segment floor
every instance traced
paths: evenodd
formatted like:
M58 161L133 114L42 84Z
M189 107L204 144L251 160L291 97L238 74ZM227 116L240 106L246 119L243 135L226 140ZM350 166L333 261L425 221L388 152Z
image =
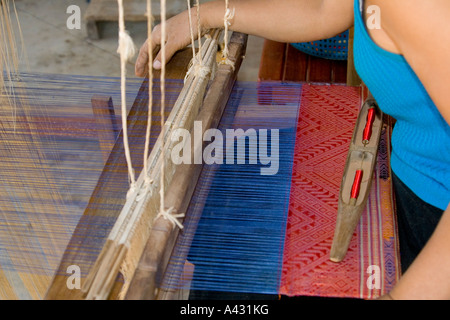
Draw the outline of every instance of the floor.
M120 75L119 58L117 52L117 23L110 22L100 23L101 39L97 40L91 40L87 38L86 25L83 16L89 4L86 0L14 0L16 6L23 35L24 53L20 69L32 72L45 73L68 74L115 77ZM257 37L250 37L248 45L246 58L239 73L239 81L256 81L258 72L263 40ZM141 46L146 39L146 22L127 22L126 27L133 39L137 48ZM74 29L70 30L67 26L67 21L72 14L66 11L71 4L79 7L81 12L81 29ZM179 4L172 5L174 12L184 10L185 6L185 0L178 0ZM128 77L134 77L134 62L129 62L127 72Z

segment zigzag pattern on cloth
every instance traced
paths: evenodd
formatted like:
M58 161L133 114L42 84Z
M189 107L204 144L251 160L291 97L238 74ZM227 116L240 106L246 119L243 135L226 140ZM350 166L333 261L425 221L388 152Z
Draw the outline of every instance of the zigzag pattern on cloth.
M354 234L346 259L340 263L330 262L329 256L336 220L339 190L348 150L361 103L362 90L358 87L328 86L322 85L303 85L302 104L298 122L288 221L287 226L280 293L290 296L305 295L309 296L367 298L375 297L388 291L399 278L398 263L399 263L393 206L390 187L389 142L390 134L388 125L384 130L382 142L378 157L378 165L368 204L358 227ZM368 267L374 265L381 269L381 288L367 287Z

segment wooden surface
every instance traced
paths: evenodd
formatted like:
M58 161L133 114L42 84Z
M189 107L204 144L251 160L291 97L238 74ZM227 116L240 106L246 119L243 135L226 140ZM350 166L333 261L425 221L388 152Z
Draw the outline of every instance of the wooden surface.
M89 269L94 263L106 240L112 225L110 221L114 222L125 202L128 185L127 171L124 166L125 162L122 133L120 133L90 200L88 205L75 230L64 254L59 267L48 289L45 299L50 300L84 299L80 289L68 289L67 282L73 274L66 272L69 266L78 266ZM129 137L133 164L137 170L142 167L142 157L144 145L141 140L145 135L146 126L138 122L147 117L147 109L146 99L141 99L145 94L147 78L140 89L136 99L129 113L128 124L128 132L133 132ZM184 79L187 65L192 57L192 51L187 49L177 53L167 66L166 79ZM112 295L116 294L120 288L120 281L117 281L117 287ZM81 275L87 274L89 270L81 269ZM153 129L152 135L158 136L157 129ZM155 79L160 75L155 74ZM81 283L85 280L81 277ZM159 112L155 111L155 116ZM119 186L122 181L123 186Z
M91 0L86 11L85 15L85 19L89 20L104 21L117 21L118 17L118 5L117 0ZM147 19L145 15L146 9L146 0L123 0L124 6L124 16L127 21L146 21Z
M357 73L355 68L354 65L353 50L354 42L354 27L351 27L349 31L349 43L348 47L349 53L348 57L347 76L347 85L350 86L358 86L362 84L362 81Z
M100 148L106 163L107 159L108 160L110 152L114 145L118 132L117 125L115 121L115 115L113 103L112 98L105 96L96 95L91 98L93 112L96 120L100 128L98 132L99 138Z
M289 44L277 42L269 40L265 40L264 44L259 73L258 77L259 81L282 81L305 82L343 83L347 82L347 61L341 61L318 58L304 53Z
M85 13L85 18L87 29L87 34L90 39L99 39L101 35L100 36L98 25L99 22L112 21L118 21L118 5L117 0L91 0ZM125 21L146 21L147 19L145 15L146 9L146 0L124 0L124 15Z

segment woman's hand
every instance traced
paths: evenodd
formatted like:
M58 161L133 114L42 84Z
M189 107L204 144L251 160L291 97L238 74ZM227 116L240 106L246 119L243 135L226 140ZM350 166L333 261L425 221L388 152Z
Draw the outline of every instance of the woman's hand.
M348 29L353 23L353 0L286 0L282 1L264 0L229 0L229 8L235 12L229 30L245 33L280 42L298 42L311 41L331 37ZM165 62L169 61L176 51L185 48L191 41L191 35L188 10L167 20L166 27L166 45ZM154 69L160 69L163 62L159 48L161 44L161 26L159 25L153 29L151 45L147 42L141 47L135 68L136 76L144 76L148 70L149 47L157 56L152 63ZM200 5L200 25L202 35L209 29L220 28L224 27L225 4L223 0L205 2ZM191 9L194 40L198 36L197 26L197 8Z
M449 252L450 242L450 203L448 209L444 212L442 217L433 234L423 249L390 293L396 300L404 300L408 299L419 300L445 300L450 299L450 278L449 274L450 266L450 256Z
M175 53L177 51L184 48L190 44L191 40L191 33L189 19L189 13L187 10L171 18L166 21L165 57L164 61L168 62ZM152 40L149 47L149 39L141 47L135 66L135 70L136 76L144 77L148 72L149 58L149 50L152 50L154 59L152 63L154 69L160 69L163 61L160 49L162 41L161 32L161 24L154 27L152 34ZM196 9L191 9L192 30L195 40L197 37L197 20Z

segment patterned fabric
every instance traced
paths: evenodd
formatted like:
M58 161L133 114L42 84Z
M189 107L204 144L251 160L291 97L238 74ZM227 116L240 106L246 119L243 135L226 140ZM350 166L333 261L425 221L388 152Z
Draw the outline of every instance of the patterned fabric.
M374 181L366 210L352 239L346 258L340 263L333 263L328 259L334 233L339 190L348 149L359 108L362 102L360 88L350 87L318 85L304 85L297 134L290 203L280 294L291 296L305 295L310 296L366 298L376 297L387 292L395 283L399 277L397 240L395 231L394 206L392 197L389 164L389 129L384 130ZM378 290L372 281L373 270L380 271L380 286Z
M280 106L297 101L301 91L300 111L295 142L295 153L290 195L289 214L286 231L285 250L281 246L278 255L283 254L282 272L279 293L290 296L301 295L355 297L369 298L383 293L393 286L399 275L397 245L391 193L388 160L390 134L386 132L375 181L367 210L354 236L346 259L340 264L331 263L328 258L334 231L337 208L337 197L345 159L361 99L360 89L341 86L313 85L292 86L291 98L282 91L275 91L281 86L260 84L259 91L269 90L263 95L259 94L257 106L276 100ZM85 260L77 261L84 275L88 269L84 267L94 261L97 253L95 243L103 238L113 222L103 217L82 217L103 168L103 156L98 147L98 128L91 112L92 87L103 88L105 92L115 92L116 80L83 78L70 80L57 79L46 84L49 88L44 100L27 101L30 106L47 106L45 122L40 118L42 110L27 119L30 125L36 126L42 148L32 144L21 156L6 151L16 151L30 136L24 121L23 134L17 137L17 146L4 135L2 142L11 144L1 154L2 174L0 218L0 299L42 299L63 255L77 225L85 226L91 238L79 242L75 239L73 245L86 244ZM372 265L381 267L381 288L370 290L366 284L368 277L367 268ZM42 167L29 164L33 154ZM76 83L78 90L74 97L68 95ZM20 185L16 180L19 170L23 174ZM36 82L32 77L28 81L24 81L30 86ZM37 88L36 96L42 96L42 88ZM53 88L62 83L67 89ZM234 99L243 102L242 94ZM52 194L58 191L57 202ZM56 101L66 103L64 108ZM295 119L292 126L295 135Z

